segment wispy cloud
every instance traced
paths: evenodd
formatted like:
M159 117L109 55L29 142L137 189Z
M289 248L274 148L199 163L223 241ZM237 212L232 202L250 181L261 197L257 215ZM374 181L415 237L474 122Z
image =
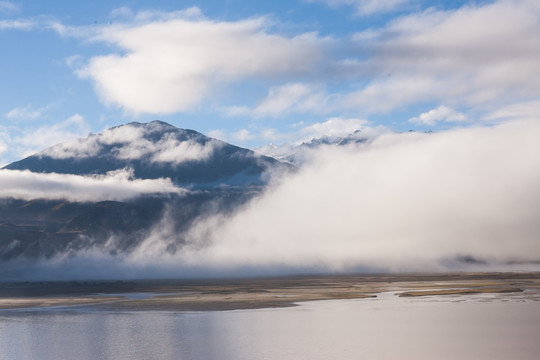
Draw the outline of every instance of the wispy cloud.
M0 13L9 13L7 14L13 13L19 11L19 6L18 6L12 2L3 0L1 1L0 2Z
M250 114L258 117L269 116L280 116L287 113L317 113L322 114L327 113L331 110L328 97L321 85L300 83L290 83L270 88L267 97L250 112Z
M14 119L21 120L28 119L32 120L38 118L42 115L45 108L41 109L34 109L29 105L28 105L24 107L18 107L14 108L5 114L6 119Z
M495 120L522 119L536 119L540 118L540 100L535 100L512 104L498 109L486 115L486 120Z
M317 3L323 3L331 7L349 6L353 6L356 10L357 15L364 16L371 15L379 13L386 13L395 11L414 1L415 0L303 0L306 2Z

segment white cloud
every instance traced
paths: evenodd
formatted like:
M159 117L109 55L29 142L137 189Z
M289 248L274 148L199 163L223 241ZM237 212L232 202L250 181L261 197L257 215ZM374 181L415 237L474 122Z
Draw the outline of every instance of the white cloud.
M164 162L176 164L188 161L203 161L211 157L217 149L218 149L224 144L216 141L211 141L203 145L191 140L185 141L179 141L173 138L169 138L159 142L155 146L157 149L151 159L154 162Z
M245 141L251 140L256 137L256 136L246 129L241 129L231 134L232 139L239 142L247 142Z
M366 128L369 122L363 119L334 117L329 119L326 122L318 123L303 127L300 131L304 139L310 140L308 139L319 138L325 136L339 136L341 137L349 135L358 130Z
M289 83L287 84L270 88L267 97L259 104L250 113L257 117L268 116L278 116L288 112L307 113L305 112L326 113L330 110L327 97L322 87L319 85L299 83Z
M36 28L39 24L32 20L20 19L9 19L7 20L0 20L0 30L7 30L11 29L18 30L31 30Z
M427 112L421 113L418 117L410 118L408 121L415 124L424 125L429 125L431 126L436 125L437 122L463 122L467 120L466 116L463 114L458 112L453 109L443 105L435 109L432 109Z
M333 110L332 105L331 96L325 92L324 85L307 83L292 82L281 85L270 87L265 98L253 107L243 106L231 106L221 109L229 116L235 117L240 116L244 117L249 116L258 118L269 117L278 117L287 114L294 113L303 114L307 113L318 114L327 114Z
M529 119L540 118L540 103L539 99L534 101L530 101L508 105L498 109L486 115L486 119L491 120L518 119Z
M540 30L540 4L532 1L511 1L501 0L493 3L464 6L456 10L438 11L431 9L395 19L380 29L357 34L358 45L369 55L366 60L351 63L357 74L370 74L371 80L363 87L346 97L342 106L349 106L374 112L381 112L416 103L442 102L454 107L472 106L487 109L496 104L508 104L540 96L540 85L534 74L540 74L540 64L537 60L540 55L540 41L536 35Z
M38 118L43 115L42 114L42 110L41 109L35 110L29 105L28 105L24 107L17 107L11 110L7 113L6 112L5 117L8 119L34 119Z
M22 31L45 30L51 30L62 36L82 37L87 36L93 31L87 27L80 27L66 26L52 17L46 16L39 16L36 17L13 19L0 20L0 30L18 30Z
M445 261L465 254L489 261L540 260L539 232L540 170L538 139L540 135L540 121L508 123L490 128L470 128L427 135L416 133L382 135L368 146L327 148L318 153L316 161L251 203L231 218L213 218L194 227L191 232L193 247L186 246L180 255L182 263L225 270L245 267L266 268L351 270L361 266L381 270L436 270L445 268Z
M155 131L163 131L163 125L159 123L150 123L143 127L131 124L107 129L97 135L91 135L87 138L80 138L61 143L44 150L41 154L59 159L72 158L82 158L95 156L107 146L114 145L108 151L120 159L146 159L152 162L160 162L178 164L187 161L204 161L224 144L216 140L212 140L202 144L190 139L178 139L175 133L165 132L163 136L157 140L148 138Z
M343 6L346 5L355 7L358 15L364 16L379 13L385 13L394 11L413 1L414 0L304 0L307 2L321 2L333 7Z
M6 145L2 140L1 138L0 141L0 156L5 153L8 149L7 143ZM0 167L3 167L2 163L1 165L0 163ZM2 134L3 133L0 133L0 137Z
M29 171L9 170L0 170L0 197L8 197L28 200L37 199L64 199L77 202L92 201L114 200L119 201L131 199L144 194L159 193L171 193L184 194L185 190L174 186L169 179L157 179L149 180L131 179L132 175L130 171L124 170L113 172L103 176L80 176L67 174L45 173L34 173Z
M179 14L162 14L156 20L156 14L142 16L145 20L150 17L151 22L135 23L131 25L115 25L102 27L94 40L107 42L121 49L124 54L113 54L91 58L87 65L79 71L80 76L91 79L104 102L122 107L128 112L139 113L170 113L191 109L211 94L213 87L243 80L252 77L268 78L310 72L323 57L321 46L324 40L310 33L292 37L286 37L270 33L267 29L269 23L263 18L259 18L234 22L218 22L192 17L200 14L193 10Z

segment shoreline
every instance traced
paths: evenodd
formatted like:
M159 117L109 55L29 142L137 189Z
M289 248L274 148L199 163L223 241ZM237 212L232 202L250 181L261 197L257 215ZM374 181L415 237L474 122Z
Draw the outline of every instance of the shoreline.
M232 279L135 280L131 281L89 281L0 283L0 312L4 310L83 306L99 310L126 311L214 311L270 308L295 306L299 302L326 300L376 298L378 293L393 291L399 297L470 295L492 293L520 292L530 289L540 290L540 273L455 273L433 274L362 274L295 276L264 278Z

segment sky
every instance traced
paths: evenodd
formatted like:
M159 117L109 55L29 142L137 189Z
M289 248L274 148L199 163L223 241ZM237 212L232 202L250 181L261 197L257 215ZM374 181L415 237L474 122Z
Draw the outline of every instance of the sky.
M508 120L537 117L540 111L540 4L534 0L460 1L386 0L308 0L259 2L236 0L195 2L177 1L74 1L0 0L0 165L5 165L58 143L133 121L144 122L159 119L183 128L190 128L237 145L252 148L268 144L296 143L329 134L344 135L352 129L383 129L394 132L417 131L435 131L501 124Z

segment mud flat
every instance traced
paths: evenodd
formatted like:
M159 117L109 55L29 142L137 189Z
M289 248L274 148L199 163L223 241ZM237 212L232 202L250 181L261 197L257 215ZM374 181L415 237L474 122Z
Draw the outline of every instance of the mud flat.
M373 298L383 292L393 292L402 297L460 295L470 295L490 293L520 292L526 290L540 291L540 273L452 273L446 274L357 275L332 275L237 279L221 279L114 281L48 282L0 283L0 309L40 308L82 306L105 310L134 311L158 310L169 311L194 311L247 309L294 306L299 302L336 299L356 299Z

